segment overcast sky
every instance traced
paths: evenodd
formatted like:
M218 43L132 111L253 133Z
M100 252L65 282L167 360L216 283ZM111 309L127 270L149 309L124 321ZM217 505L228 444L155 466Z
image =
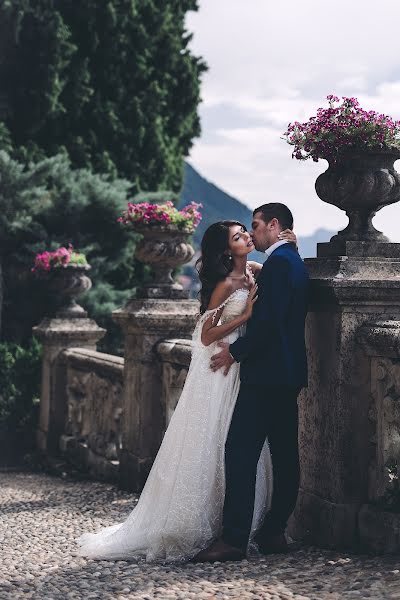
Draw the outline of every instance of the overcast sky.
M252 208L264 202L277 201L288 203L295 216L295 228L299 234L308 235L320 226L336 230L346 225L347 219L342 211L321 201L316 195L314 185L316 177L327 168L327 163L322 160L317 163L292 160L290 146L280 138L288 123L295 120L305 121L321 106L326 106L325 96L329 94L357 96L363 108L375 109L400 119L400 45L398 32L400 24L400 0L336 0L332 3L321 0L199 0L199 13L190 13L187 20L188 29L194 33L193 50L205 58L210 68L203 80L201 109L202 137L195 141L189 161L205 177ZM373 223L394 241L400 241L400 204L382 209Z

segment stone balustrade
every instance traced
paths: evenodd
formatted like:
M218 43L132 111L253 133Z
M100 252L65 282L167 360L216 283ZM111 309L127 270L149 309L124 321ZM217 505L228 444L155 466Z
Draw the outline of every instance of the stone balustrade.
M191 341L176 339L158 343L157 351L162 361L162 392L165 421L165 426L167 427L174 411L182 391L186 378L191 358Z
M67 407L64 432L60 439L60 449L69 460L79 468L86 471L96 478L112 481L118 480L121 437L122 394L124 359L119 357L81 348L71 348L59 353L59 372L65 382L64 391L66 396L61 400Z
M58 390L57 399L57 411L64 415L64 421L58 441L58 446L64 458L77 468L95 478L118 483L120 475L120 458L123 447L122 425L124 417L123 402L124 358L85 348L68 348L59 352L52 366L51 376L54 388ZM168 425L180 396L185 381L191 358L191 341L186 339L174 339L160 342L155 350L161 374L161 382L153 383L163 391L159 399L160 411L163 416L160 432L161 439ZM140 421L137 428L141 428Z
M301 480L298 500L290 526L290 535L322 547L364 549L376 552L398 552L400 548L400 497L398 471L400 457L400 244L341 240L339 249L335 240L318 246L318 257L305 260L310 276L310 306L306 329L306 341L309 363L309 385L299 397L299 441L301 465ZM158 295L143 294L112 313L125 338L124 359L97 352L96 344L106 332L84 314L61 314L45 319L34 331L44 345L38 448L46 455L62 454L94 477L118 482L122 488L141 492L181 393L190 364L191 338L199 308L198 301Z
M39 423L37 434L38 449L46 456L55 456L61 451L69 460L95 477L118 481L121 487L135 491L141 491L154 460L184 383L190 359L190 338L194 328L199 308L198 301L186 299L186 293L169 280L153 283L152 294L140 293L141 298L131 298L125 306L113 312L113 317L122 329L125 340L124 359L97 352L97 343L106 333L75 303L51 317L45 317L33 331L43 344L42 384ZM78 296L91 285L90 279L81 273L72 288L68 278L68 295ZM159 260L170 268L177 255L167 257L161 247ZM193 252L185 247L185 256ZM60 271L60 280L67 274ZM173 337L177 339L158 345ZM87 285L81 285L84 277Z
M354 353L357 358L358 371L354 372L359 387L354 387L354 394L363 393L359 398L353 396L354 411L347 412L337 403L327 411L326 398L318 397L318 409L326 421L340 417L340 429L331 429L324 439L324 453L316 454L308 441L312 440L315 445L322 444L319 432L307 426L314 417L309 394L305 389L300 399L300 438L303 466L303 482L292 528L294 533L299 532L298 515L307 508L307 514L330 521L332 536L342 535L343 523L337 516L338 510L334 502L323 500L307 490L306 485L323 484L339 466L329 464L329 453L343 441L345 451L358 453L354 458L362 467L356 487L352 487L353 460L340 462L341 476L357 494L351 506L341 505L344 522L351 511L358 541L363 548L377 552L394 552L400 549L400 513L386 508L383 500L393 488L393 466L397 468L400 459L400 320L376 320L358 324L354 334ZM47 360L45 374L51 382L49 388L58 394L50 397L50 414L64 415L64 422L50 418L46 436L54 442L46 451L54 450L55 436L58 435L58 448L67 460L96 479L121 483L121 458L126 438L131 449L139 442L156 452L175 409L185 382L191 359L191 340L173 338L160 340L147 349L145 370L154 376L146 382L146 394L138 395L143 409L149 396L157 417L153 429L147 427L153 412L139 410L134 394L130 405L124 397L124 383L130 377L126 372L127 362L123 358L102 353L86 347L68 347L60 350L50 364ZM122 486L140 489L143 483L134 469L130 472L125 468ZM318 531L320 545L334 545L323 529ZM130 438L124 437L123 429L128 423L136 425ZM314 511L309 513L310 497L315 502ZM142 374L140 362L137 366L137 375ZM310 534L303 529L302 538ZM308 322L308 337L312 331ZM321 360L327 360L326 351ZM319 470L310 471L312 465ZM326 368L333 362L326 361ZM304 520L302 526L311 522Z

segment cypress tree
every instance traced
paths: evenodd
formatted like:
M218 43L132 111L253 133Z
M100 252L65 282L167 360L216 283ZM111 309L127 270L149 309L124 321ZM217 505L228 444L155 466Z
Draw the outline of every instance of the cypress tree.
M185 29L185 16L188 11L198 9L196 0L80 0L3 0L0 9L0 43L3 59L0 65L1 99L0 145L8 150L11 139L15 157L23 160L38 159L66 151L74 167L83 167L125 178L132 182L132 192L168 189L179 191L182 182L183 158L188 155L194 137L199 135L200 127L197 109L200 99L200 77L206 67L201 58L194 56L189 47L191 36Z

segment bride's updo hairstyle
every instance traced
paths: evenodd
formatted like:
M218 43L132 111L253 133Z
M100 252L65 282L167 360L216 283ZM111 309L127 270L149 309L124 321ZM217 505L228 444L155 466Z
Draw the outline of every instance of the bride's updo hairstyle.
M203 236L201 243L201 255L196 264L201 284L200 295L200 315L206 311L210 301L211 296L217 284L226 278L233 269L233 261L229 254L229 230L231 226L238 225L247 230L243 224L237 221L229 220L225 220L214 223L208 227Z

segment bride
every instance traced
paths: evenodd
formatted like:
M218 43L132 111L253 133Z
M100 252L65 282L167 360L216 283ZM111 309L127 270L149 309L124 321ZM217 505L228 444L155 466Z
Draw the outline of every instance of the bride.
M103 529L96 533L87 533L78 538L79 554L89 558L103 560L139 560L169 562L190 560L220 534L225 491L224 468L224 447L239 388L239 363L234 363L226 376L220 371L212 372L209 366L217 342L223 340L231 343L244 333L245 324L252 314L253 306L257 299L257 286L254 280L263 265L247 261L247 256L255 247L245 226L236 221L220 221L210 226L202 237L199 275L202 286L200 293L200 314L193 336L192 359L182 393L137 505L124 522ZM270 502L272 487L272 467L268 444L264 445L258 465L255 503L252 528L253 535L261 524ZM283 239L296 242L296 237L291 230L281 233Z

